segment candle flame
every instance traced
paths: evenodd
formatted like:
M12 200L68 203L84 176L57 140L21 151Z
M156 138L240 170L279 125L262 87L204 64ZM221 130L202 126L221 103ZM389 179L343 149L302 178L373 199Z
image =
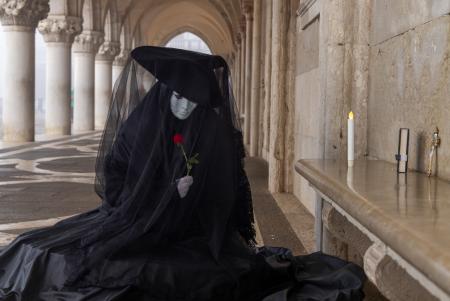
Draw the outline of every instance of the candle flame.
M348 116L349 119L352 120L354 119L354 114L351 110Z

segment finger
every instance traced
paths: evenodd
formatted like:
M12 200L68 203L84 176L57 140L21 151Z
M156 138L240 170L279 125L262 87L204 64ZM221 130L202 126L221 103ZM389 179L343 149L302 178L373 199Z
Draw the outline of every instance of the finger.
M183 184L188 185L190 186L193 182L193 178L191 176L188 176L181 178L179 182L179 184Z
M189 181L189 180L188 176L187 176L180 178L180 182L183 183L188 183Z
M180 182L177 186L177 189L180 190L184 190L188 188L189 186L188 184Z
M178 192L181 198L183 198L186 194L187 193L185 189L180 188L179 187Z

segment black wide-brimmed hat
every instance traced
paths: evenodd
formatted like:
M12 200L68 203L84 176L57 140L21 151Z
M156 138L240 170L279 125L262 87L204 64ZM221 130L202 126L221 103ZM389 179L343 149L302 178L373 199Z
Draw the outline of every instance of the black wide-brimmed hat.
M228 67L226 61L220 56L173 48L152 46L143 46L134 49L131 53L131 57L152 74L157 79L184 97L200 105L214 107L220 104L222 98L215 70L219 68L225 68L228 73Z

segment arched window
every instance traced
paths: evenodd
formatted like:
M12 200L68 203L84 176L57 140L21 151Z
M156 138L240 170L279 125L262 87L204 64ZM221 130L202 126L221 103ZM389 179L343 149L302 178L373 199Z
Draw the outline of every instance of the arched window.
M184 32L172 38L165 46L168 47L176 48L194 51L210 54L211 54L211 51L207 44L201 38L194 34L189 32Z

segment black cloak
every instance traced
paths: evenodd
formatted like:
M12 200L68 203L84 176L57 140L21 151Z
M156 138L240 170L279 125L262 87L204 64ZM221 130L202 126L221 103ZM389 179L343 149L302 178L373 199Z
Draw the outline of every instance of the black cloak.
M233 300L260 300L272 293L279 293L272 300L286 300L306 295L311 300L357 300L363 296L361 289L365 274L357 266L319 253L294 257L286 248L256 247L252 202L249 183L243 168L244 149L230 79L228 66L223 57L176 49L146 46L135 49L114 87L109 115L100 144L96 166L96 191L102 199L101 207L60 222L52 227L28 232L21 235L0 254L0 296L12 300ZM194 165L191 174L194 180L186 197L180 198L177 189L177 180L186 174L186 159L173 140L174 134L180 134L188 157L198 153L199 164ZM170 110L170 98L174 91L198 105L185 121L177 119ZM151 72L154 81L144 95L140 94L144 72Z
M253 215L250 192L247 179L242 179L242 165L243 149L241 135L237 121L229 79L228 65L220 56L206 55L174 49L147 46L134 49L131 54L132 60L122 74L113 93L111 109L101 143L97 164L97 191L104 201L104 209L108 213L100 228L92 229L81 242L82 256L76 255L74 276L82 276L81 265L87 270L105 257L126 252L126 247L135 242L144 240L148 247L162 249L184 237L190 227L200 226L205 236L213 258L218 259L227 230L239 228L248 243L254 242ZM184 136L184 147L189 157L198 152L200 163L191 170L194 182L185 198L180 199L176 187L176 180L186 174L186 163L182 153L175 145L172 138L176 133ZM174 90L198 105L186 120L178 120L170 110L170 98ZM156 80L141 102L136 89L139 85L135 77L136 62L150 72ZM233 209L238 211L233 220L231 218ZM71 277L70 281L75 281L77 277Z

